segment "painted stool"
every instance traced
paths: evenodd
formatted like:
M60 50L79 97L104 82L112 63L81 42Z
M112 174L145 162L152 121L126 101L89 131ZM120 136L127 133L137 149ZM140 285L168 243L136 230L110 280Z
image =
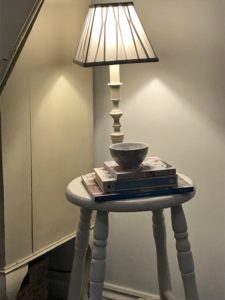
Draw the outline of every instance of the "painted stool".
M163 209L171 208L171 213L172 225L176 242L178 262L182 277L185 295L185 300L199 300L195 277L193 260L190 243L188 239L187 225L183 209L182 204L193 198L195 192L153 197L146 197L122 200L99 202L92 200L83 185L80 177L69 183L66 192L66 197L72 203L80 207L80 221L76 237L75 246L75 253L68 295L68 300L81 300L81 296L83 287L83 276L89 239L92 211L97 211L94 229L94 243L92 255L90 277L90 300L101 300L104 282L106 265L106 250L108 234L108 212L131 212L152 211L153 215L153 230L157 255L158 281L161 300L174 300L176 299L172 292L166 245L166 231L163 213ZM187 181L192 182L189 178L185 177Z

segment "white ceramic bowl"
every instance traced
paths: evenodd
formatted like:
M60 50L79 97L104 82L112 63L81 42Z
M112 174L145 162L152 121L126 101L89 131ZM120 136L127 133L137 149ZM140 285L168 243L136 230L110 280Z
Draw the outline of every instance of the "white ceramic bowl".
M109 146L110 152L112 157L116 162L122 169L131 169L136 168L142 163L146 156L148 152L149 145L145 143L137 142L128 142L124 143L119 143L113 144Z

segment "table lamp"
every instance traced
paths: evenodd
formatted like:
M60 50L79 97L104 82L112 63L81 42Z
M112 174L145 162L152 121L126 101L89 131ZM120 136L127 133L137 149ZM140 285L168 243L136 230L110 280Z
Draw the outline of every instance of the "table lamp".
M118 3L110 3L94 4L89 6L89 10L85 22L74 62L84 67L109 65L110 79L109 85L111 93L111 99L113 103L113 108L110 113L114 123L113 124L114 132L110 134L112 143L118 143L123 142L124 135L120 130L121 126L120 119L123 114L119 107L120 97L120 88L122 84L120 81L120 64L152 62L157 62L158 59L151 45L140 21L134 8L133 2L124 2Z

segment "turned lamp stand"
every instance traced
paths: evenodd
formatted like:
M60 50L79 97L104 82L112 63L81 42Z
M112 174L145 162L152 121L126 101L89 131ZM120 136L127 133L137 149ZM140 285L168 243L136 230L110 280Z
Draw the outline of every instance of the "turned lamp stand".
M113 119L114 122L112 127L114 128L114 132L109 136L111 136L111 140L113 144L123 142L124 138L124 134L120 131L121 126L120 121L121 116L122 117L123 113L120 109L119 107L120 97L120 89L121 85L123 85L120 81L120 66L118 65L111 65L109 66L110 78L110 83L108 84L110 88L111 98L113 104L113 108L109 114Z

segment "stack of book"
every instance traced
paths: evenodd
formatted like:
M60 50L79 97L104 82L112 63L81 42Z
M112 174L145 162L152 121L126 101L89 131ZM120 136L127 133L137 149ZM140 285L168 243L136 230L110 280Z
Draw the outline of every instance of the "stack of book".
M100 168L94 168L94 172L82 176L82 181L92 199L96 201L117 200L149 196L158 196L181 193L192 192L194 189L193 185L187 182L184 177L176 174L176 168L163 161L158 157L147 157L141 165L136 169L124 170L120 168L115 161L108 161L104 162L104 166Z

